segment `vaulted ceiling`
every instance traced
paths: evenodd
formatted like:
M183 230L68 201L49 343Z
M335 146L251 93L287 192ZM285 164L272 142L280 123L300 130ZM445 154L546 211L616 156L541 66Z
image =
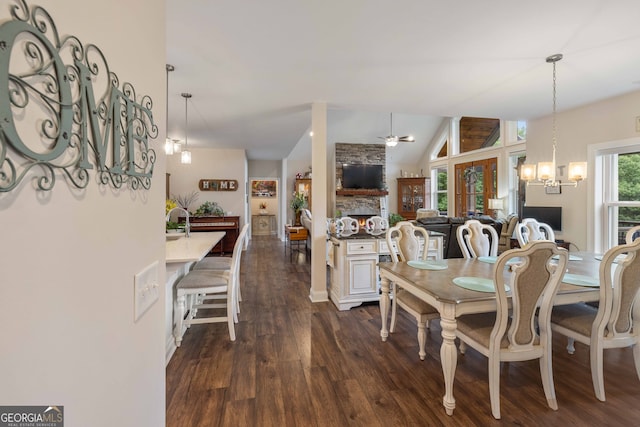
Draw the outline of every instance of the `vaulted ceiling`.
M245 148L250 159L282 159L311 127L310 103L323 101L345 121L365 111L377 117L375 124L356 127L341 123L353 139L366 143L382 142L376 137L388 134L388 113L394 112L394 131L400 135L414 134L418 142L401 146L398 150L421 150L431 139L443 117L469 116L527 120L550 114L552 70L545 57L559 52L565 56L558 64L558 111L640 89L640 2L636 0L544 0L529 2L508 0L474 1L404 0L396 1L370 0L278 0L262 1L194 0L186 2L167 1L167 61L177 69L169 75L169 137L184 138L185 107L181 92L193 93L189 106L189 145L219 148ZM421 133L417 129L423 120L429 123Z

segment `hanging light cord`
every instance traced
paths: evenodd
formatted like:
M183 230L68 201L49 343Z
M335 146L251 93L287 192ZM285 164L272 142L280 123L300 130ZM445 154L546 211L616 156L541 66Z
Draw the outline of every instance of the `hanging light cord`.
M166 123L166 133L165 138L168 138L168 125L169 103L168 99L169 87L169 73L175 70L174 66L170 64L166 64L167 79L166 80L166 119L165 117Z
M552 97L553 101L552 109L553 113L552 122L552 140L553 150L552 157L553 167L556 168L556 147L557 139L556 135L557 131L556 122L556 61L562 58L560 55L560 58L553 61L553 93Z
M187 148L188 144L188 100L193 96L189 93L184 93L180 94L185 98L185 148Z
M556 135L557 131L556 122L556 63L563 58L563 54L555 54L546 58L546 63L552 63L553 69L553 94L552 98L553 102L552 107L552 165L554 169L553 171L555 177L556 159L556 151L557 139Z

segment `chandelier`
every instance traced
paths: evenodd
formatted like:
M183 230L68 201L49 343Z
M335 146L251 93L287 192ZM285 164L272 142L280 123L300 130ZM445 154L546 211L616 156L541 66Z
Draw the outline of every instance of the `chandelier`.
M568 182L561 182L557 180L555 175L557 170L556 161L556 148L557 144L556 131L556 63L563 58L563 54L555 54L546 58L546 63L553 63L553 95L552 130L552 158L551 162L539 162L536 168L536 164L524 164L521 168L521 179L527 182L527 185L537 185L547 187L570 186L576 187L578 183L587 178L587 162L570 162L568 169Z
M188 149L188 100L193 96L189 93L183 93L181 94L185 99L185 141L184 148L181 154L181 164L191 164L191 153Z

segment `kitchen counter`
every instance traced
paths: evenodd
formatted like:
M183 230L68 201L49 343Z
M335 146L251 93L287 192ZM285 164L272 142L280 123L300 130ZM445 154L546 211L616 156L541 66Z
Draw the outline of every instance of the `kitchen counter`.
M215 245L222 240L226 233L224 232L201 232L195 233L191 232L190 237L183 237L173 240L167 240L166 244L165 263L174 263L195 262L204 258Z

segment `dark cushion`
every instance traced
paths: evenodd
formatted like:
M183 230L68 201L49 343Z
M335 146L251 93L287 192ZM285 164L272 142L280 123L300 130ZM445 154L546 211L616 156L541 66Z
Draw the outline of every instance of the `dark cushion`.
M439 224L448 224L449 220L447 217L435 216L437 217L425 217L415 220L419 223L424 225Z

